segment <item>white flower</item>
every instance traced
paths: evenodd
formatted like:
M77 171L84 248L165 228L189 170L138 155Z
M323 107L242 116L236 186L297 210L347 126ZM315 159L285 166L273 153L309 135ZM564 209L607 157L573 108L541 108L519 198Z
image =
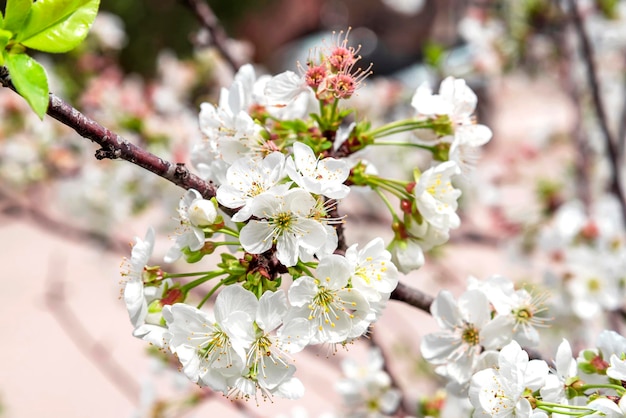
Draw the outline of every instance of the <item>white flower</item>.
M617 309L621 301L618 278L615 273L606 264L602 253L585 247L571 249L566 255L571 277L567 280L566 287L573 299L572 306L573 311L579 318L588 320L598 316L604 309L609 310Z
M304 78L291 71L286 71L264 81L263 93L265 101L264 103L268 112L273 116L280 120L304 119L308 115L318 111L317 104L314 92L306 84Z
M389 246L389 250L391 254L391 260L400 272L407 274L411 271L421 268L425 262L423 251L417 240L410 238L402 240L393 240Z
M354 244L346 250L345 257L349 263L352 271L351 276L351 282L353 287L361 292L369 302L379 302L384 295L388 295L396 288L398 281L398 272L396 267L391 261L391 255L385 248L383 238L376 238L371 241L362 249L358 251L358 244Z
M252 214L260 220L251 220L240 232L240 241L245 251L254 254L260 254L270 249L275 243L277 252L276 256L281 263L288 267L295 265L301 256L309 256L322 247L325 243L327 234L323 224L307 217L316 205L316 200L307 192L301 189L291 189L282 196L277 196L268 193L257 196L252 203Z
M428 251L435 247L446 243L449 239L449 228L441 229L437 228L432 224L426 221L419 223L413 220L412 220L406 224L409 237L416 240L423 251Z
M454 130L454 136L452 140L445 137L441 141L452 142L449 155L451 161L455 161L465 173L474 166L477 156L477 149L488 142L492 136L491 130L486 126L474 123L473 116L477 103L477 98L474 92L469 88L464 80L448 77L441 82L439 94L433 94L428 84L423 84L416 90L411 103L416 110L419 118L434 118L445 115L449 118ZM432 134L428 133L424 134L421 129L417 134L423 136L425 140L432 140Z
M245 351L251 342L249 336L253 329L253 323L258 304L256 297L250 292L237 285L232 285L221 291L217 298L214 309L215 321L206 313L194 307L180 303L164 307L163 315L166 320L170 337L169 344L171 351L177 355L183 367L183 371L189 379L202 386L206 385L217 391L226 392L231 381L237 378L244 369L245 361Z
M143 240L135 236L135 244L132 249L128 272L123 274L128 278L124 290L124 300L127 307L131 322L135 328L143 323L147 313L147 304L144 295L143 271L149 260L152 255L155 239L154 229L150 226Z
M212 201L204 199L195 199L189 206L187 214L189 221L192 226L200 228L212 225L214 223L217 216L217 210L215 205Z
M450 292L442 289L431 306L431 313L443 331L425 335L422 339L421 346L421 351L423 358L435 365L442 365L443 374L461 385L469 381L484 345L488 348L496 347L502 342L499 336L501 332L498 322L492 320L489 303L485 295L480 290L469 290L460 296L458 302L455 302Z
M349 177L350 170L346 161L332 158L318 159L311 148L305 144L298 142L293 144L293 157L288 159L286 167L289 177L301 187L314 194L321 195L334 199L341 199L348 195L350 188L342 183Z
M606 372L608 376L612 378L617 380L626 381L626 360L620 358L616 355L612 354L610 358L610 366Z
M283 176L285 156L279 152L273 152L261 161L246 157L236 160L229 168L226 175L226 181L217 190L216 198L223 205L229 208L241 208L231 219L236 222L246 221L252 214L252 202L255 197L265 192L270 192L276 195L283 195L289 188L289 184L278 185Z
M536 327L543 327L548 318L541 316L546 310L545 301L548 296L547 293L535 295L530 294L526 289L515 290L513 282L503 276L492 276L485 282L474 281L469 287L478 288L485 293L498 314L498 320L508 324L507 329L503 330L508 336L524 346L536 346L539 342L539 335Z
M288 386L283 387L282 392L276 390L281 386L291 380L295 371L295 367L288 358L288 354L300 351L308 344L311 332L307 320L303 318L294 318L287 323L283 323L287 318L288 305L284 292L280 290L276 292L265 292L259 300L256 316L256 329L252 329L252 334L247 338L252 341L246 355L246 366L243 378L251 380L264 396L275 392L280 396L286 393ZM298 384L294 380L287 385ZM296 396L296 393L291 393L289 397Z
M554 374L551 374L547 377L545 386L539 390L544 401L558 403L567 405L569 401L565 392L565 385L569 383L567 380L576 376L578 370L576 360L572 358L572 353L570 345L568 341L563 339L562 343L558 346L555 362L556 369Z
M585 406L596 412L585 416L585 418L623 418L626 414L626 397L622 397L619 402L619 404L617 404L613 401L609 399L601 397L592 401Z
M458 166L455 162L449 161L427 170L420 176L419 180L414 189L414 193L418 210L425 220L431 224L436 228L443 230L447 230L451 228L457 228L460 224L460 217L456 214L457 206L457 199L461 195L461 191L453 187L451 183L452 176L459 174L460 171Z
M472 377L469 392L470 401L475 408L474 417L496 417L500 418L511 417L528 417L547 416L542 412L534 412L529 401L524 397L524 393L527 388L533 391L537 390L544 386L545 380L548 374L548 366L543 360L533 360L529 361L527 352L523 351L516 341L513 341L502 349L499 355L498 368L490 368L479 371Z
M161 299L165 290L171 285L171 280L162 280L157 283L145 284L143 278L144 269L153 252L155 236L153 228L149 228L143 240L137 237L133 247L129 264L129 271L123 274L129 278L125 285L123 297L129 314L130 320L134 328L133 332L134 336L149 342L159 347L164 347L165 343L164 336L166 329L160 325L161 314L159 305L150 309L152 303Z
M351 334L353 327L360 326L370 312L370 305L357 289L347 288L348 283L351 273L350 265L346 259L339 255L329 255L320 261L316 273L320 279L304 276L297 279L291 286L289 290L289 301L294 308L290 314L293 318L300 317L307 319L312 332L311 344L344 342Z
M345 378L339 381L335 386L336 390L342 395L344 405L348 409L347 416L385 416L396 411L401 399L401 393L391 387L391 380L389 376L383 369L384 361L379 349L373 347L368 354L368 361L363 365L350 358L343 361L341 365Z
M182 230L177 237L175 244L166 254L164 258L166 262L172 262L178 259L182 254L182 250L187 247L192 251L198 251L204 246L205 240L204 232L200 227L212 224L215 220L217 213L215 206L212 202L204 200L198 191L190 188L181 199L179 203L178 213Z

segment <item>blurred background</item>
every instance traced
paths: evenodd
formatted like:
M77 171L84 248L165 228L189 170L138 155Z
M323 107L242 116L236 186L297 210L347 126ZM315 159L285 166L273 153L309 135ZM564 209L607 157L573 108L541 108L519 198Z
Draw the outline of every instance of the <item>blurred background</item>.
M567 201L581 202L591 217L596 203L608 196L616 197L623 213L624 143L626 132L626 0L551 1L547 0L303 0L207 1L215 19L213 25L202 24L192 1L102 0L98 18L88 38L78 49L63 55L35 55L48 71L52 91L106 127L169 161L188 163L190 148L201 139L197 119L200 102L217 103L220 88L229 85L239 64L253 63L258 75L297 70L296 62L305 63L312 49L331 38L333 31L350 30L350 45L359 45L364 67L372 63L373 74L348 105L376 125L411 115L410 100L417 87L426 81L435 89L446 76L464 78L478 96L477 119L495 132L469 179L463 184L462 227L453 233L449 244L428 254L426 266L401 280L434 296L442 286L460 292L469 274L481 278L500 273L516 281L544 283L556 260L542 246L541 233ZM348 355L366 361L368 341L326 358L326 352L306 352L298 357L298 372L308 390L304 400L237 403L194 387L139 340L134 339L121 294L120 268L135 236L142 236L151 224L159 233L154 260L161 260L177 223L173 219L182 190L124 161L95 160L95 146L52 118L38 119L19 96L7 89L0 89L0 241L4 298L0 313L4 343L0 349L0 417L136 417L203 416L314 417L342 410L342 397L330 389L341 377L341 363ZM419 336L436 329L428 314L392 301L372 335L393 362L388 366L409 410L417 416L419 399L434 397L433 372L419 356ZM389 217L371 195L356 193L341 208L348 215L347 242L363 242L379 235L390 241ZM426 164L422 156L387 150L368 156L392 176L410 178L413 167ZM558 341L560 327L589 331L590 322L565 313L568 321L555 321L553 340ZM602 328L611 318L593 318L592 328ZM589 63L593 63L594 79L589 79ZM224 47L232 63L219 50Z

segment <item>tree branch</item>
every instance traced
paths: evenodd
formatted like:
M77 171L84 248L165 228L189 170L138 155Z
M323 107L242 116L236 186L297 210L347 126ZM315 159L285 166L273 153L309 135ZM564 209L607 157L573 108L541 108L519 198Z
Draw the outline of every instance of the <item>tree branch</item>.
M29 202L28 203L9 192L0 186L0 202L4 201L8 202L0 208L0 213L15 218L26 218L31 220L36 224L44 229L60 236L78 241L83 241L94 242L103 250L118 254L127 254L130 248L128 243L117 240L103 233L93 230L77 227L54 218L39 207Z
M391 294L390 298L396 300L401 301L424 311L430 314L430 307L434 300L432 296L426 294L417 289L412 288L400 282L399 282L397 287Z
M111 355L109 349L99 342L94 340L90 334L67 304L64 289L64 282L55 280L49 276L45 297L46 306L75 346L133 405L137 405L140 397L140 387L132 375L128 374L115 360ZM53 270L58 272L58 266Z
M209 32L212 44L220 53L224 59L229 65L235 74L241 65L228 50L227 43L228 38L223 28L220 24L214 13L206 2L202 0L182 0L191 10L203 28Z
M620 158L616 143L613 138L609 128L606 113L600 95L600 91L594 57L594 53L579 12L577 6L576 0L569 0L569 6L571 10L571 18L579 39L581 51L587 70L587 77L592 97L594 110L603 135L607 150L609 162L611 166L613 174L610 185L611 192L616 196L619 201L624 221L626 221L626 200L622 189L620 171Z
M123 159L156 174L180 187L187 189L195 189L206 199L214 198L216 190L213 184L202 179L188 170L183 163L171 163L129 142L119 135L102 126L73 107L54 94L50 93L47 114L62 123L73 129L80 135L100 145L101 149L97 150L94 156L98 159ZM16 91L5 68L0 66L0 83L5 87Z

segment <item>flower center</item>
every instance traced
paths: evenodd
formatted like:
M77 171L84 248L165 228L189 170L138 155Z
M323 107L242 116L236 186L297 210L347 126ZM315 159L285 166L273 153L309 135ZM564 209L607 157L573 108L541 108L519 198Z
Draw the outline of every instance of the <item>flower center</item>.
M463 330L462 339L464 342L470 345L474 346L479 344L479 338L480 338L478 329L472 324L467 324L465 329Z
M294 218L293 214L290 212L283 212L278 214L274 217L272 221L272 225L281 232L286 231L284 230L289 230L291 225Z

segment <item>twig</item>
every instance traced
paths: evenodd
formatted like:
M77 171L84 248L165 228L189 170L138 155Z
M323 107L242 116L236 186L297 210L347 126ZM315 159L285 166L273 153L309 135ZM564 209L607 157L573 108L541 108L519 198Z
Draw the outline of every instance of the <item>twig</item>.
M430 307L434 299L433 297L424 293L417 289L412 288L400 282L396 288L391 294L390 298L396 300L404 302L408 304L424 311L430 314Z
M50 93L47 114L67 126L73 129L80 135L100 145L101 149L97 150L94 156L98 159L123 159L154 173L184 189L196 189L206 200L214 197L216 191L214 185L189 172L183 163L171 163L129 142L119 135L102 126L73 107L54 94ZM15 90L7 73L0 71L0 83L5 87Z
M589 212L592 199L590 183L591 173L591 157L593 151L586 140L586 133L583 128L582 123L582 103L579 85L576 81L573 73L574 63L574 56L569 39L567 31L562 30L555 34L555 41L562 58L558 61L559 78L565 91L571 100L575 110L575 120L574 125L570 131L570 134L574 141L576 152L575 166L576 190L577 195L583 204L586 211Z
M620 171L620 157L617 148L616 141L613 140L608 124L606 113L600 96L600 92L593 50L577 7L577 0L569 0L569 6L571 10L572 20L579 38L581 51L587 70L587 77L592 97L594 110L603 135L607 150L609 162L613 173L610 185L611 192L616 196L619 201L624 221L626 221L626 200L622 189Z
M410 410L410 407L407 407L409 401L398 383L398 380L396 376L389 367L390 361L389 357L383 348L378 342L376 338L376 332L372 331L368 340L371 346L379 349L383 360L383 370L387 373L390 378L391 382L391 386L397 389L401 394L401 401L398 406L394 414L394 415L399 416L405 416L410 415L406 412Z
M99 248L113 253L120 254L128 253L129 249L128 243L113 239L105 234L97 231L80 228L53 218L47 213L38 207L19 199L0 187L0 201L6 200L7 204L3 205L0 209L0 213L15 218L27 218L46 230L59 235L65 238L80 241L86 241L95 242Z
M182 0L192 11L203 28L209 32L213 46L217 49L233 71L233 73L237 71L241 65L232 55L229 51L227 44L228 37L215 15L207 3L202 0Z
M60 280L56 280L49 275L45 298L46 306L75 346L132 404L137 405L140 395L140 385L135 381L134 377L125 371L110 354L111 351L93 338L69 307L66 302L64 289L65 283ZM55 269L49 271L59 271L58 263L55 263Z

